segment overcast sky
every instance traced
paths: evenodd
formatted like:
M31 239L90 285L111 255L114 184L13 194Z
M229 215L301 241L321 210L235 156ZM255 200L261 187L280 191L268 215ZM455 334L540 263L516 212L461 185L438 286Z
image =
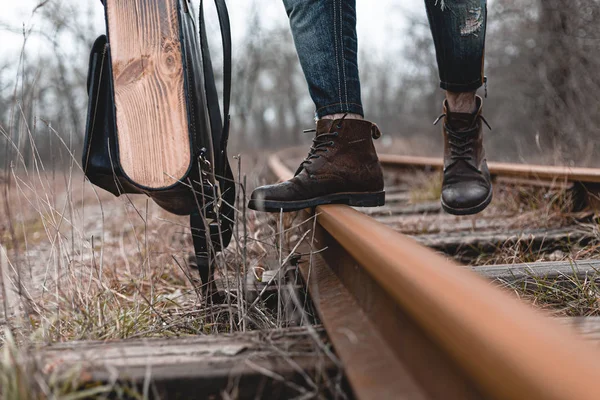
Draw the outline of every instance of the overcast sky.
M394 47L400 46L405 37L401 32L405 26L405 15L409 13L415 14L424 13L424 6L422 1L414 0L357 0L359 45L376 53L384 51L392 43ZM39 29L43 26L39 13L32 15L32 11L43 0L0 0L0 55L4 57L12 57L20 48L22 44L22 37L19 33L23 26L34 30ZM227 0L230 9L234 39L244 33L245 29L239 29L245 22L249 8L260 4L264 23L286 23L285 11L281 0ZM91 22L97 34L104 32L103 12L100 0L48 0L55 3L68 2L93 10L93 17ZM28 49L37 51L35 39L28 42ZM394 37L389 37L392 32ZM207 0L207 4L212 2Z

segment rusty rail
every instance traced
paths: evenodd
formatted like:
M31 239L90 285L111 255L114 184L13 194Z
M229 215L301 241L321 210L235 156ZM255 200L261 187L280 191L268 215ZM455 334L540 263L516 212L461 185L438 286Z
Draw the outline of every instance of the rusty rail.
M392 393L398 398L424 398L571 399L600 399L600 351L586 345L579 337L559 323L518 302L514 297L494 287L474 273L457 265L390 228L347 206L329 205L316 208L318 230L313 248L326 249L314 257L321 260L302 269L313 299L339 356L344 363L349 380L358 398L373 398ZM600 171L588 169L526 166L520 169L503 164L492 164L495 173L527 175L549 179L570 179L600 183ZM399 160L404 164L435 166L435 162L422 158L382 156L384 165ZM280 180L289 179L292 173L275 154L268 164ZM392 353L394 360L378 363L371 354L378 351L389 352L378 356L387 359ZM330 293L350 293L352 298L343 306L341 298ZM355 314L368 324L352 324L350 316ZM374 340L371 348L363 340ZM361 354L366 364L361 367Z
M590 168L559 166L551 166L507 163L493 162L489 162L488 166L492 175L500 175L507 177L531 178L544 180L569 181L573 181L591 183L600 183L600 169ZM386 154L382 154L379 159L384 167L414 167L440 169L444 166L441 158L406 156Z

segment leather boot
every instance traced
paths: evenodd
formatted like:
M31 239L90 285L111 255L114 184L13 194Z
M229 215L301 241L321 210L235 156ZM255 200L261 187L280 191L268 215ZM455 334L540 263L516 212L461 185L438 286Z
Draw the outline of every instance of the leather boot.
M490 203L492 199L492 187L490 173L487 166L483 144L483 122L489 127L482 115L482 97L476 96L477 110L474 114L466 113L455 113L450 111L445 100L443 107L443 113L438 120L444 116L443 134L444 138L444 165L441 201L443 209L450 214L459 215L466 215L475 214L485 209Z
M307 158L302 162L291 180L281 183L257 188L252 194L248 205L251 209L270 212L289 211L299 210L325 204L346 204L352 206L370 207L384 205L385 195L382 170L372 140L382 136L379 128L369 121L343 118L336 120L318 120L315 137Z

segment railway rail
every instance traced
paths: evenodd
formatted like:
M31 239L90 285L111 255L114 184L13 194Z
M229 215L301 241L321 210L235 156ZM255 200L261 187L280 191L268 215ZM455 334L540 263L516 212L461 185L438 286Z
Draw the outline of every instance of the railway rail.
M491 174L498 176L509 176L521 178L532 178L556 181L557 180L566 180L583 183L600 183L600 169L576 167L536 165L493 162L488 162L488 166ZM442 169L443 165L442 159L438 158L407 156L388 154L383 154L380 158L383 167L392 168L413 168L417 167L426 168Z
M498 210L476 217L453 217L442 213L437 199L412 202L407 183L400 179L406 170L433 171L442 167L438 159L390 156L380 157L386 170L387 206L373 209L356 209L335 204L299 212L301 219L310 221L297 228L305 239L296 250L301 256L294 258L324 329L311 327L210 338L114 342L51 346L38 353L35 362L47 369L67 369L76 363L84 363L88 381L111 382L124 375L146 387L149 376L162 394L219 394L223 386L239 383L238 397L287 396L287 392L273 383L302 392L296 383L308 379L304 370L318 369L335 375L341 366L354 395L358 399L389 398L426 399L600 399L600 353L595 342L600 341L600 318L557 319L548 317L517 300L513 295L489 282L495 280L518 282L537 276L552 278L568 275L583 279L592 277L600 266L597 260L518 263L478 266L475 253L487 254L508 241L551 252L565 241L587 243L596 233L582 228L582 221L589 218L595 203L596 184L600 183L600 170L489 163L496 181L511 188L526 185L557 188L571 198L570 219L531 227L511 225L510 219L523 213L522 209ZM293 175L286 162L295 163L295 153L281 152L269 157L269 170L280 181ZM317 336L333 345L336 357L325 359L309 345ZM291 358L284 357L282 349L293 350ZM434 179L429 175L422 175L417 180ZM460 265L464 259L473 266Z

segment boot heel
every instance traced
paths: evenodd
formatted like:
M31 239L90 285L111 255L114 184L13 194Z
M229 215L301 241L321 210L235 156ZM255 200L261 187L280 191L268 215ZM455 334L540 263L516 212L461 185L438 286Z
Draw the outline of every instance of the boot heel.
M180 39L179 0L106 0L107 25L109 38L116 114L116 124L119 162L126 176L137 185L153 190L172 186L185 176L191 165L191 156L182 46Z
M374 207L383 206L385 203L385 190L380 192L372 193L356 194L350 195L348 205L356 207Z

